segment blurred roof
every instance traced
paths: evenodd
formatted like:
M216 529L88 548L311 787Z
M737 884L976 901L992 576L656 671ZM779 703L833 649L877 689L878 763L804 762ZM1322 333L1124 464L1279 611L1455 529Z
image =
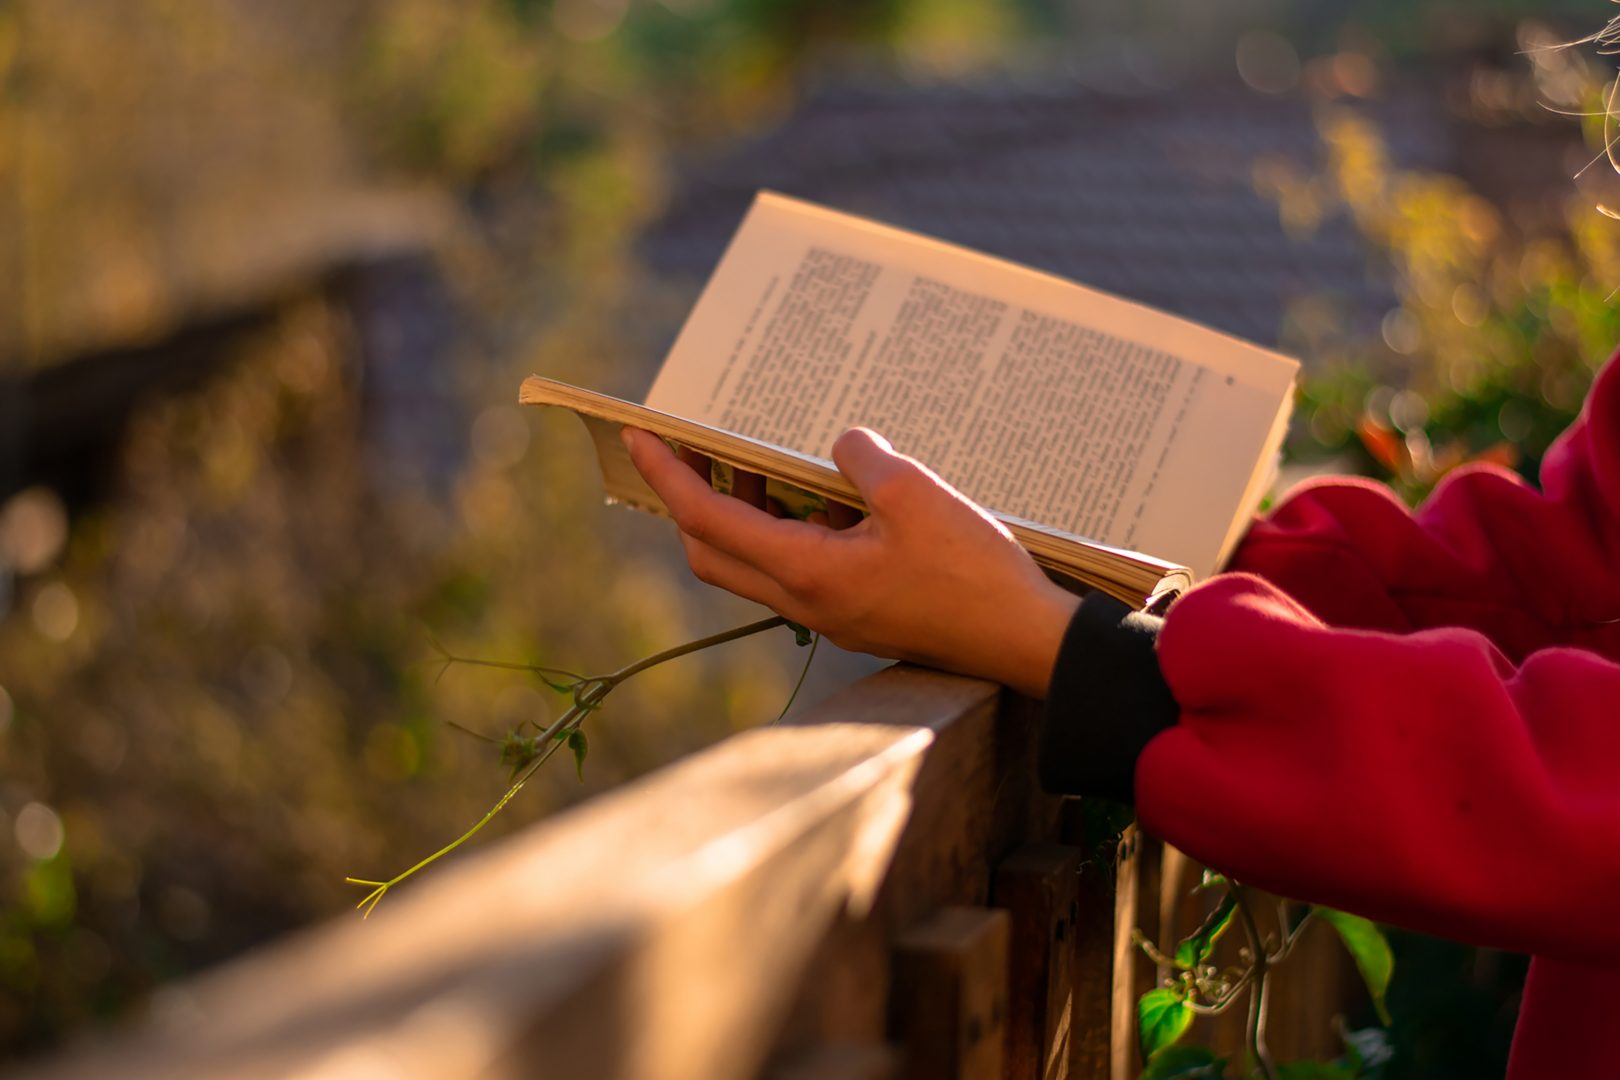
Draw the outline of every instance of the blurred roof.
M1273 200L1255 192L1254 162L1278 154L1309 168L1320 156L1321 140L1306 98L1259 94L1235 80L1127 92L1102 90L1065 76L922 85L900 82L831 86L812 92L776 130L695 160L678 179L670 209L644 239L651 265L674 274L707 274L757 188L772 188L964 244L1168 310L1263 344L1276 345L1285 304L1299 296L1333 295L1353 319L1376 321L1394 301L1381 266L1348 220L1332 218L1309 236L1289 237ZM1396 161L1405 167L1436 168L1449 164L1453 137L1439 92L1412 87L1363 105L1380 124Z

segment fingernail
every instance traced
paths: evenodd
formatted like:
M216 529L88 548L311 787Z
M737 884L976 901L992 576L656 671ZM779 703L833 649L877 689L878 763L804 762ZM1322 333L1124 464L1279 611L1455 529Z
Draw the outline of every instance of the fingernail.
M632 442L631 431L629 427L620 425L619 436L622 443L628 450L631 446Z

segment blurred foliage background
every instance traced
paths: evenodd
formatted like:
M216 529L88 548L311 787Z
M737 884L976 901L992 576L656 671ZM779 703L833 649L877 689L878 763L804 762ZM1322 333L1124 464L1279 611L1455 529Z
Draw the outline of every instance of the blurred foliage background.
M0 2L0 1048L21 1054L160 994L164 981L356 902L342 877L388 875L461 831L504 786L490 752L447 722L495 735L558 709L542 686L513 674L459 668L436 682L430 634L461 654L599 670L753 616L750 608L690 583L662 524L603 508L581 432L513 405L518 380L532 370L635 396L644 388L700 282L650 269L637 241L678 198L683 161L773 131L811 89L855 78L925 86L984 80L1172 72L1299 100L1321 133L1307 158L1255 154L1252 187L1298 241L1351 222L1387 301L1370 328L1304 288L1278 316L1276 342L1304 357L1311 371L1290 452L1297 463L1379 474L1414 499L1468 459L1533 468L1620 335L1613 299L1620 266L1603 165L1567 181L1605 137L1601 120L1559 118L1598 104L1607 73L1589 53L1541 47L1597 27L1597 5L1389 3L1242 3L929 0L104 0ZM593 729L584 784L563 766L547 771L491 831L508 830L776 713L802 659L787 631L660 668L619 692ZM1474 1076L1501 1066L1521 962L1415 940L1392 994L1401 1056L1390 1075ZM1414 78L1485 133L1528 130L1561 184L1517 189L1405 166L1388 151L1377 114L1379 86ZM835 657L817 675L823 688L864 667Z

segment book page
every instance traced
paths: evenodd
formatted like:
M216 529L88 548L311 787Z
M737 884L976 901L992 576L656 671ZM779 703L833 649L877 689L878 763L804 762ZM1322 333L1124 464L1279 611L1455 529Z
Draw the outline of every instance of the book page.
M1185 564L1201 576L1214 572L1226 546L1262 457L1275 450L1275 418L1291 392L1297 363L1192 323L1000 260L783 197L760 195L683 330L646 401L655 408L825 458L839 433L853 425L873 427L983 505L1099 541Z

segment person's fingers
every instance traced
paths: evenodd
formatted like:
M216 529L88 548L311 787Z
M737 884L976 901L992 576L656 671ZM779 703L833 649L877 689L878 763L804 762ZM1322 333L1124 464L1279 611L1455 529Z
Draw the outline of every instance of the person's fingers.
M843 503L835 501L829 501L826 519L832 529L839 530L846 529L859 524L863 517L862 511Z
M829 528L836 531L850 528L860 523L863 518L862 512L843 503L828 500L827 509L813 512L804 519L809 523Z
M679 459L693 469L693 471L707 483L712 483L712 460L702 453L680 445L676 452Z
M685 533L681 533L680 537L690 569L699 580L764 605L781 614L787 614L785 609L791 605L791 600L779 584L767 574L728 554Z
M766 481L763 475L734 468L731 495L756 508L764 509L766 500Z
M832 456L840 471L859 489L869 508L879 515L903 513L906 505L916 492L929 482L930 477L915 461L897 453L884 437L868 429L856 427L845 432L833 443Z
M668 510L682 532L757 568L798 566L804 561L807 545L816 542L815 529L793 519L777 519L737 499L718 494L687 467L656 437L639 429L624 428L622 437L634 464Z

